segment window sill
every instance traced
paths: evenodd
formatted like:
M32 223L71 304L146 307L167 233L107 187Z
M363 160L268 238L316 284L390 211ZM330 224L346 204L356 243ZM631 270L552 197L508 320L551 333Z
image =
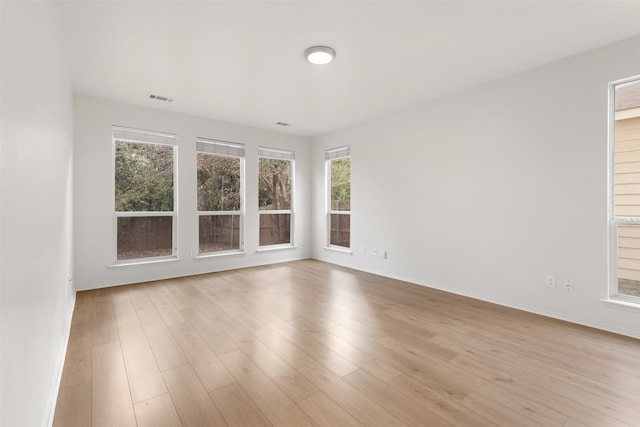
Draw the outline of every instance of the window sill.
M208 259L215 258L232 256L237 255L245 255L248 253L244 251L223 251L225 252L211 253L200 254L193 258L197 260L202 259Z
M347 254L352 255L353 253L353 251L349 248L345 248L333 246L325 246L324 249L326 250L338 252Z
M260 247L255 251L258 252L265 252L281 250L294 249L298 248L297 247L296 245L292 245L287 244L283 245L277 245Z
M155 258L146 260L139 259L128 261L124 261L116 262L109 266L109 268L118 268L123 267L144 265L162 263L177 261L180 259L174 256L169 257Z
M640 303L612 297L609 298L604 298L600 300L603 302L609 304L618 308L630 311L640 312Z

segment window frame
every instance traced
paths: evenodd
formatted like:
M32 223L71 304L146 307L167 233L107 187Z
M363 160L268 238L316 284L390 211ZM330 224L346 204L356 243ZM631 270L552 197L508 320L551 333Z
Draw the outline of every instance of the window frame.
M640 217L619 217L615 215L615 175L616 123L615 92L616 86L636 81L640 82L640 75L638 75L609 83L608 92L608 171L607 181L608 199L607 213L608 225L607 235L609 256L608 257L608 299L628 303L640 307L640 297L619 293L618 264L618 225L633 225L640 226Z
M245 233L245 165L246 149L244 144L220 140L198 137L196 140L196 164L195 173L198 174L197 159L197 155L200 153L237 158L240 160L240 209L237 211L200 211L196 203L196 212L198 220L198 244L197 257L201 258L231 254L244 253ZM239 216L239 248L235 249L206 252L200 252L199 229L199 221L201 216ZM212 153L205 152L199 149L199 144L206 144L214 146L222 152ZM226 148L227 153L224 152Z
M178 232L177 228L178 220L178 146L177 135L173 134L113 125L112 130L112 189L111 193L112 213L112 246L113 266L144 264L178 260ZM133 144L163 145L172 147L173 175L173 211L116 211L116 146L117 142L121 142ZM152 257L135 258L118 260L118 219L133 217L167 217L172 216L172 255L167 255Z
M326 231L326 248L340 251L351 252L352 245L350 237L349 240L349 247L342 246L331 243L331 215L348 215L351 221L351 206L348 211L342 210L335 210L331 209L332 203L331 197L332 193L332 170L331 166L333 161L347 158L351 159L351 145L344 146L325 150L325 187L326 195L325 199ZM349 233L351 233L351 226L349 226ZM350 186L352 180L350 175Z
M260 159L263 158L281 160L286 160L291 162L291 182L290 209L286 210L260 210L259 203L259 198L256 202L258 213L258 251L265 250L295 247L294 241L295 219L295 155L295 151L291 150L280 149L265 147L258 147L257 165L256 176L258 178L257 187L259 189ZM276 215L278 214L290 214L290 228L289 232L290 238L288 243L283 243L268 245L260 245L260 217L263 215Z

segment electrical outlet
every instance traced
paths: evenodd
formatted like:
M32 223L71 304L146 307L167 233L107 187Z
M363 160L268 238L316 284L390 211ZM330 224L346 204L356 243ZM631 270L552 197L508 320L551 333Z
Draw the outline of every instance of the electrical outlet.
M373 256L377 256L378 252L379 251L375 248L372 249L372 254Z
M555 288L556 286L556 280L555 276L551 275L547 275L545 285L546 283L546 287Z
M566 279L564 283L565 290L570 291L574 291L574 284L573 280L569 279Z

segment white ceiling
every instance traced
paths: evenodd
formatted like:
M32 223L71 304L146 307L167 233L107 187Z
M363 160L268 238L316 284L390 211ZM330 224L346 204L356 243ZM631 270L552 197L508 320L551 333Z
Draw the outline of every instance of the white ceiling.
M74 92L150 107L302 135L319 135L441 96L636 35L640 32L640 1L374 1L235 1L222 2L150 1L60 2ZM338 52L334 63L316 67L304 61L303 50L314 45L329 45ZM170 104L148 99L150 93L176 99ZM274 125L280 121L292 124L286 128Z

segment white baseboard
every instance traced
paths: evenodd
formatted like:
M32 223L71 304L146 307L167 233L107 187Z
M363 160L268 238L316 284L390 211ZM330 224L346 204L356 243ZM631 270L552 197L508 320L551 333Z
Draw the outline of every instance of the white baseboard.
M58 395L61 383L62 376L70 337L71 323L74 311L76 299L76 293L74 290L73 295L66 318L65 331L65 336L62 342L58 357L56 377L53 383L51 393L50 391L49 409L48 426L52 427L53 425L54 418Z

